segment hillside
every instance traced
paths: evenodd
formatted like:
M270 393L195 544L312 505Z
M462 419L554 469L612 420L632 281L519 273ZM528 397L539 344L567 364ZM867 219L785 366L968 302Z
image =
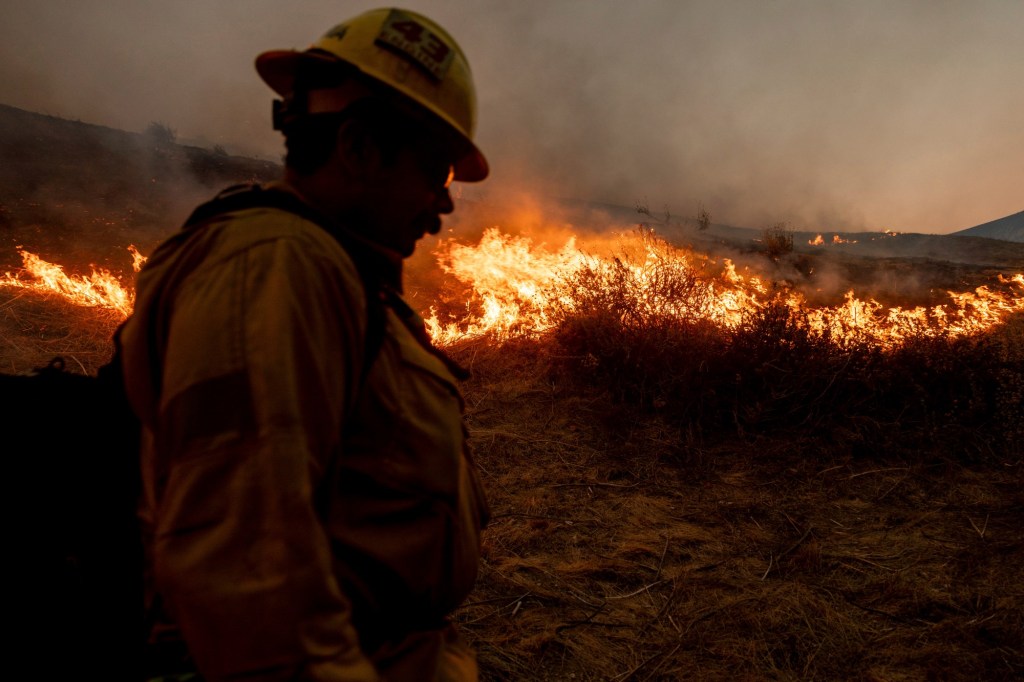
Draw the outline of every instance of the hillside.
M958 236L911 233L843 232L823 230L818 232L792 231L794 250L800 253L823 256L831 259L854 258L901 258L933 261L937 263L950 263L971 268L999 267L1024 268L1024 240L1007 241L992 235L954 233ZM704 240L716 239L729 243L742 250L753 250L763 237L763 230L713 225L703 235L685 225L666 226L666 231L674 237ZM821 243L814 243L821 237Z
M983 237L993 239L1016 242L1024 242L1024 210L1015 214L960 231L951 233L955 236Z
M826 225L816 231L793 231L794 246L797 251L810 254L828 253L876 258L906 258L925 259L971 266L1000 266L1024 268L1024 211L1007 217L946 235L926 234L911 232L855 232L830 230ZM570 217L585 221L589 215L602 214L620 223L645 222L670 239L685 242L697 241L706 246L723 243L741 251L755 249L768 225L741 227L711 222L705 231L698 230L694 218L652 211L643 205L630 207L559 198L558 202ZM812 244L821 235L822 243Z
M678 268L680 253L655 240L655 267L632 268L625 254L608 269L583 270L573 279L547 333L527 338L466 337L446 349L473 374L463 386L471 445L491 501L492 521L485 533L477 588L453 617L477 650L484 682L631 680L1020 680L1024 672L1024 322L1021 312L975 336L914 334L890 349L857 338L811 332L802 311L775 302L747 312L734 328L714 324L697 314L708 288L723 278ZM18 268L17 244L82 272L93 262L129 272L124 246L132 240L145 250L180 223L195 202L224 184L275 175L273 164L230 157L135 134L0 108L0 147L9 161L0 171L0 266ZM718 225L704 233L666 221L654 231L758 269L785 293L793 286L839 299L851 282L860 282L881 297L930 299L936 287L966 291L1020 261L958 263L944 256L850 253L830 246L802 248L774 262L758 251L753 231L738 234ZM0 286L0 368L24 373L61 354L69 366L92 372L110 356L110 335L122 318L113 311L77 307L58 296ZM476 295L467 284L442 272L434 255L424 248L409 268L409 297L423 310L465 311ZM459 232L479 233L502 218L502 207L467 204L455 218Z
M110 263L112 247L122 251L132 241L146 251L179 226L195 205L229 184L278 177L281 167L270 162L230 156L210 150L176 144L169 129L155 124L149 133L132 133L77 121L66 120L0 105L0 233L3 237L0 269L13 266L11 247L23 237L44 253L67 255L74 249L76 261Z

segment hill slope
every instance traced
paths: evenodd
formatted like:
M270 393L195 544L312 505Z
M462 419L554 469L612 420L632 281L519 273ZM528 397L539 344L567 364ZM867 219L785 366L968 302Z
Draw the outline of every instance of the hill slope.
M1024 210L1015 214L960 231L952 233L953 236L964 236L981 237L1016 242L1024 242Z
M70 245L83 250L81 261L105 260L103 253L112 246L123 248L131 241L148 248L179 226L194 206L224 186L240 182L269 180L280 175L280 166L271 162L249 159L178 144L160 135L132 133L77 121L65 120L0 105L0 154L5 162L0 167L0 234L6 234L5 247L27 236L42 250L68 251ZM0 258L0 266L8 264L6 258Z
M792 231L794 249L800 253L847 255L857 257L923 259L968 266L1024 268L1024 212L949 235L915 233L878 232ZM703 231L697 229L695 220L622 206L564 199L558 201L568 219L577 218L583 226L589 215L600 212L621 224L644 223L672 242L693 244L714 251L714 244L723 244L741 252L758 250L766 226L754 228L712 223Z

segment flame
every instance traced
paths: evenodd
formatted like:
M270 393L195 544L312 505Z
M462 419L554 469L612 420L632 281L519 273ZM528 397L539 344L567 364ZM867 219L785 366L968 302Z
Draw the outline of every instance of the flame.
M832 240L832 244L854 244L858 243L858 240L848 240L841 237L837 234L834 234ZM814 239L808 240L808 244L812 246L820 246L826 244L822 234L818 234Z
M134 245L129 245L127 249L131 255L133 260L132 266L135 273L138 273L147 260L147 257L142 254Z
M64 272L63 266L51 263L24 249L19 249L23 264L23 274L12 275L8 271L0 281L0 286L14 287L41 293L60 295L73 304L86 307L95 307L110 310L126 318L132 311L134 302L134 290L123 286L120 279L105 269L93 267L90 275L69 275ZM138 272L146 259L133 244L127 249L132 256L134 272Z
M442 241L437 253L442 269L469 289L465 307L444 312L432 307L426 321L431 337L441 347L483 335L500 340L518 336L538 336L553 328L555 309L583 311L572 295L574 280L585 276L626 278L636 306L662 315L697 316L727 328L735 328L748 316L775 300L783 300L811 330L841 343L860 342L891 348L914 336L964 336L983 332L1001 323L1009 314L1024 311L1024 273L999 279L1004 291L980 287L971 292L948 292L949 304L912 308L888 307L874 300L860 300L851 290L839 306L811 307L799 292L772 289L771 284L751 273L738 273L734 264L725 259L721 265L706 257L643 238L620 236L622 248L634 250L631 256L603 257L585 253L572 238L555 251L533 243L529 238L507 235L492 227L475 246ZM663 282L672 279L693 281L693 287L677 298L665 294Z
M549 252L534 248L531 239L503 234L495 227L486 231L476 247L448 241L442 243L439 263L443 271L470 285L477 296L476 311L467 308L466 315L460 322L441 323L436 308L432 308L426 322L431 338L440 345L449 345L463 338L489 335L504 338L521 334L534 335L547 331L554 324L549 315L552 304L560 300L559 292L565 285L565 281L588 263L588 257L576 247L576 240L571 237L559 251Z
M850 290L840 305L812 307L799 292L782 289L749 271L740 272L728 258L720 263L706 256L673 247L643 232L616 236L617 255L600 255L582 250L573 236L557 249L490 228L476 245L443 240L436 251L440 268L466 290L458 305L431 309L425 323L434 342L443 347L469 339L485 337L496 341L542 335L555 327L558 312L586 312L585 303L573 295L580 281L616 281L627 292L633 307L642 313L703 320L731 329L772 302L783 301L810 330L840 343L871 343L889 349L914 336L966 336L984 332L1003 322L1009 314L1024 312L1024 273L998 277L999 288L979 287L972 292L947 292L949 303L928 307L887 307L874 300L861 300ZM0 285L59 295L76 305L106 308L125 318L132 312L135 292L107 270L93 267L90 275L67 275L62 267L20 248L24 272L0 278ZM147 260L134 246L129 246L135 272Z

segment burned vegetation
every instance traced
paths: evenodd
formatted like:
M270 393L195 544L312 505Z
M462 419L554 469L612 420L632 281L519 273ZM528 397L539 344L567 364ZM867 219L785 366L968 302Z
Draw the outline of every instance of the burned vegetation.
M434 243L411 265L409 288L439 343L474 374L464 387L474 454L489 492L494 519L485 534L479 584L455 618L478 650L483 680L978 680L1020 679L1024 671L1024 283L1005 268L981 290L963 287L955 267L943 284L941 263L927 262L928 295L886 306L838 292L828 300L802 296L797 286L629 230L620 237L543 250L499 232L476 243ZM131 289L129 240L146 250L185 218L163 213L180 200L181 163L174 165L176 182L142 184L107 171L94 187L126 187L115 194L65 189L43 177L64 177L40 160L23 134L21 156L37 164L34 178L6 179L0 198L5 268L22 283L30 281L16 246L64 265L68 275L90 275L93 262L110 269ZM109 338L124 313L71 303L66 295L9 284L0 286L0 360L4 371L27 371L58 355L85 373L109 358ZM166 140L158 158L196 158L200 169L226 163L224 154L186 151ZM114 154L135 159L142 135ZM132 194L166 187L153 205ZM907 258L897 265L909 273L920 263Z
M530 263L530 247L517 238L485 234L477 254L455 245L439 254L448 277L438 291L425 291L434 332L475 374L466 389L476 456L490 489L496 518L487 533L478 589L458 617L480 650L487 679L615 680L738 679L1015 679L1024 672L1024 552L1022 476L1024 441L1024 280L992 277L986 288L965 291L953 267L944 283L952 293L926 291L890 306L848 295L812 304L788 283L768 282L641 233L618 240L619 250L601 259L554 247Z

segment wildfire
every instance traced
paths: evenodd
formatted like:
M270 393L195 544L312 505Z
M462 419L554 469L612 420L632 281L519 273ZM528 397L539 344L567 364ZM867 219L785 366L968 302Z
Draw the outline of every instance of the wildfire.
M458 322L441 323L436 309L432 308L426 322L431 338L440 345L448 345L464 338L491 335L506 337L518 334L533 335L547 331L553 324L550 315L552 305L558 302L567 278L586 266L590 259L576 247L575 239L570 238L560 250L552 252L534 248L531 239L502 234L495 227L487 230L477 247L450 242L442 244L438 259L442 270L472 287L477 299L476 306L467 306L465 317Z
M134 290L123 286L118 278L105 269L93 267L90 275L69 275L64 272L63 266L51 263L24 249L18 249L23 261L23 274L12 275L8 271L0 281L0 286L15 287L48 294L59 294L75 305L108 309L126 317L131 313L134 302ZM137 273L146 259L133 244L127 248L133 259L133 268Z
M966 336L984 332L1001 323L1011 313L1024 311L1024 273L1002 282L1014 282L1020 289L1022 295L1016 296L995 292L984 286L978 288L973 292L947 292L952 303L930 307L919 306L911 309L897 307L888 308L873 300L863 301L856 298L853 291L847 292L845 303L839 306L807 310L808 324L816 331L827 331L836 339L856 339L875 343L885 347L891 347L915 335L934 336L945 334L955 337Z
M848 240L841 237L837 234L834 234L832 240L832 244L854 244L858 243L858 240ZM812 246L820 246L826 244L822 234L818 234L814 239L808 240L808 244Z
M443 242L438 255L443 270L467 287L470 293L465 308L444 313L432 308L426 324L434 341L443 346L466 339L486 336L501 339L519 335L536 336L548 331L553 325L553 310L586 312L572 293L582 277L603 278L607 281L625 282L635 305L662 315L697 316L726 327L733 327L774 300L783 300L814 332L825 333L838 342L857 341L892 347L915 334L963 336L983 332L1002 322L1011 313L1024 311L1024 273L1000 281L1013 294L981 287L972 292L949 292L949 304L908 309L885 306L873 300L859 300L851 290L842 305L812 308L797 291L772 291L768 283L753 274L740 274L727 259L720 266L710 259L651 240L623 237L620 244L635 251L631 256L601 257L583 252L572 238L556 251L534 245L529 238L510 236L491 228L476 246ZM682 288L665 286L671 281L690 283Z
M426 324L436 344L446 346L468 339L485 337L499 341L519 336L536 337L552 329L560 314L587 313L587 306L602 304L603 288L610 282L625 298L630 309L648 316L673 316L689 320L700 319L732 329L769 304L783 302L811 330L839 342L868 342L888 349L915 335L973 335L993 328L1013 313L1024 312L1024 273L1001 279L999 288L980 287L971 292L949 292L948 304L907 309L859 299L851 290L839 306L811 307L800 293L776 287L750 272L740 273L728 259L721 261L670 246L643 232L618 237L616 255L599 255L582 250L574 237L552 250L525 237L508 235L494 228L487 230L476 246L448 240L441 243L436 253L441 269L463 288L457 305L431 309ZM90 275L67 275L63 268L21 248L24 272L0 278L0 285L60 295L76 305L106 308L126 317L132 310L135 293L107 270L93 267ZM138 271L146 259L131 245L134 270ZM590 299L579 294L590 290Z

